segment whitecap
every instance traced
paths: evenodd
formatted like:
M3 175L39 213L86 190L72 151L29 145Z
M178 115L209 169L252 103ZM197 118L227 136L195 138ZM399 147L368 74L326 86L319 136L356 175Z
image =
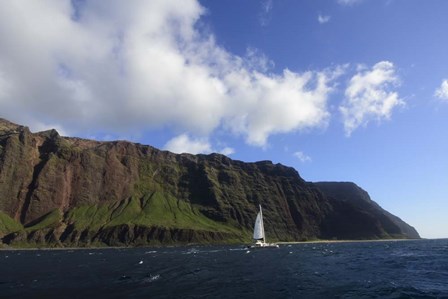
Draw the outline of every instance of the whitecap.
M194 248L190 249L187 251L181 254L194 254L199 253L199 250L198 250Z
M157 274L153 275L149 274L148 276L147 274L147 277L143 279L143 283L151 283L161 278L160 274Z
M228 250L233 251L242 251L247 249L243 247L241 248L231 248Z

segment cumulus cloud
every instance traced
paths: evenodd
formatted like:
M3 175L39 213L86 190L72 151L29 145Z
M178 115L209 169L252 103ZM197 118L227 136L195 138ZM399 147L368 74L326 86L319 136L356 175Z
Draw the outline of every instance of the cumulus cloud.
M235 153L234 149L230 147L226 147L220 150L218 149L213 149L209 141L205 138L195 138L191 137L187 134L183 133L175 137L170 140L165 144L164 149L179 154L183 153L198 154L208 154L212 152L216 152L220 153L224 155L230 155Z
M253 73L243 72L229 74L225 79L232 93L231 99L235 101L229 116L226 120L225 124L231 131L245 135L247 143L258 146L266 146L268 137L272 134L282 133L325 126L330 116L326 106L328 96L332 88L327 83L339 73L338 71L324 72L309 72L298 74L285 69L283 74L269 76L257 72Z
M258 49L251 47L246 48L246 53L244 57L244 67L249 70L254 71L256 71L264 73L269 72L275 65L275 63L271 60L262 52Z
M164 149L165 149L174 153L179 153L177 154L186 153L195 154L204 153L204 154L212 152L211 145L207 140L203 139L195 139L191 138L186 134L182 134L175 137L169 141L165 144Z
M404 101L401 99L396 91L390 90L398 84L399 79L395 72L394 65L388 61L381 61L376 64L370 69L366 69L360 68L358 73L352 77L345 91L345 98L344 102L339 108L343 118L346 135L350 136L352 132L360 126L365 125L372 120L376 120L389 119L394 108L404 105Z
M227 156L231 155L235 153L235 150L233 148L229 147L226 147L219 151L219 153L220 153Z
M36 1L16 0L2 6L0 13L0 108L2 116L29 125L35 123L56 124L65 131L74 134L87 131L92 136L95 130L108 134L123 136L157 128L165 128L184 131L196 136L208 136L219 128L243 137L247 143L258 146L266 146L270 135L325 126L329 117L327 99L332 90L333 79L340 73L339 69L298 73L286 69L280 74L269 73L271 61L255 50L250 50L246 57L237 56L220 47L212 34L202 32L195 25L205 11L196 0L171 1L167 0L137 0L131 5L124 1L86 1L54 0ZM265 13L272 11L272 1L266 1Z
M440 87L436 90L434 95L441 100L446 101L448 101L448 79L444 79L446 80L443 80Z
M318 19L317 19L320 24L324 24L329 22L331 18L330 16L323 15L319 14L318 17Z
M312 161L311 157L307 155L301 151L298 151L293 154L296 158L297 158L303 163L307 162L311 162Z

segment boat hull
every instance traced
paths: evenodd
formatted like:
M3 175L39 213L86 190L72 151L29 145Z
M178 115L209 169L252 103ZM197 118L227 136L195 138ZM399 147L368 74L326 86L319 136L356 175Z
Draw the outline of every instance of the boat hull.
M246 248L251 249L256 249L273 248L279 248L279 246L278 244L270 243L263 243L265 244L260 244L250 245Z

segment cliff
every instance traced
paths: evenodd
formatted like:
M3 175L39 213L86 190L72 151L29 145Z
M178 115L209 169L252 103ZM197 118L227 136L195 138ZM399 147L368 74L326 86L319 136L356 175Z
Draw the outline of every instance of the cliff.
M419 238L419 234L414 228L395 216L383 209L376 203L372 201L368 193L353 183L349 182L319 182L314 184L332 201L332 213L327 217L322 230L322 235L330 238L334 236L346 239L362 239L367 235L373 238L381 238L385 237L400 238Z
M418 238L418 233L403 221L381 209L357 185L342 183L310 183L303 180L295 169L267 161L245 163L217 154L205 155L175 154L148 146L121 141L108 142L62 137L54 130L31 134L28 128L0 119L0 236L4 243L19 246L35 246L148 245L190 243L249 242L258 205L262 205L264 210L266 233L269 239L287 241L322 238L343 239Z

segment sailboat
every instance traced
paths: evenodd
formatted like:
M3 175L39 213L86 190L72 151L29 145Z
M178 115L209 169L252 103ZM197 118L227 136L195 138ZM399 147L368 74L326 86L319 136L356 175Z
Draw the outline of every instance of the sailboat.
M253 245L247 247L252 248L278 248L279 246L278 244L272 243L267 243L266 244L264 227L262 210L261 205L259 205L259 209L260 209L258 213L255 221L253 238L255 242Z

